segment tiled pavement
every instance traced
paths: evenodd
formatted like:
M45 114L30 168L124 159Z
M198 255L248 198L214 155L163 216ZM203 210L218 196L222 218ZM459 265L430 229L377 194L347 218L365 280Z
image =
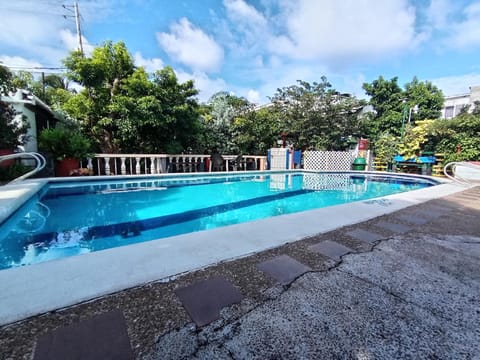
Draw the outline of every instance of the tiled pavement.
M198 328L211 326L223 328L288 289L288 285L310 272L327 272L339 265L346 254L362 254L369 251L383 240L401 237L413 233L461 233L467 225L476 229L467 219L478 219L480 208L480 187L443 199L435 200L363 223L347 227L242 259L217 265L179 278L172 282L150 284L68 309L43 315L0 329L0 348L5 359L30 358L34 353L34 359L65 358L80 358L97 359L148 358L169 358L159 346L163 337L170 346L177 344L179 349L188 348L189 342L181 337L182 328L192 320ZM199 344L195 343L190 354L200 357Z

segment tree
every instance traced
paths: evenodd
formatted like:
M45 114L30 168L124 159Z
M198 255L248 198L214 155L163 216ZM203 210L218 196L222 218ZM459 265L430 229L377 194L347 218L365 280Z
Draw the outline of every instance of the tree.
M275 145L281 130L279 115L272 106L256 110L253 109L235 118L233 123L234 133L234 141L237 145L241 153L246 154L255 154L262 155L266 154L267 150Z
M155 73L151 82L143 68L137 69L129 78L125 80L118 93L113 100L112 108L119 118L118 123L119 128L118 135L121 140L123 151L136 152L140 151L151 152L157 152L178 153L194 147L196 143L196 138L200 126L199 121L198 106L195 96L197 92L191 80L184 83L179 83L173 69L168 66Z
M407 105L411 108L418 106L418 110L416 113L412 113L411 120L414 123L419 120L433 120L438 119L441 115L441 111L444 101L443 92L430 82L428 81L420 82L415 76L410 83L405 84L405 89L404 94L407 101Z
M386 80L381 76L370 84L364 82L363 88L368 96L370 96L369 104L372 105L375 111L375 115L371 116L371 120L367 123L366 128L368 132L367 136L374 141L380 134L387 132L396 135L400 135L400 131L402 120L404 104L403 103L404 95L402 90L398 84L398 78L395 77L390 80Z
M278 89L272 100L276 110L280 115L282 120L281 129L283 133L287 133L289 138L297 148L304 147L311 147L326 150L342 150L347 147L351 137L356 137L360 135L360 124L359 113L363 107L364 102L348 95L341 94L332 88L326 77L322 77L320 82L311 84L304 81L298 81L298 85L294 85Z
M443 105L444 98L442 92L430 82L420 82L415 76L410 83L405 84L404 90L399 86L397 76L387 81L382 76L370 83L364 83L363 88L370 97L369 103L373 106L375 113L366 124L366 129L368 133L368 137L375 141L383 132L388 132L394 135L401 135L402 130L409 119L413 126L416 121L429 119L433 120L438 118ZM409 111L418 105L418 112Z
M431 146L434 147L436 152L443 153L445 162L458 161L480 160L480 115L466 113L459 115L452 119L439 121L434 122L431 127L429 141Z
M235 119L253 110L253 105L243 98L224 92L218 92L209 99L207 106L207 111L203 118L205 130L210 134L208 138L208 148L212 151L217 151L221 153L236 153L241 150L236 141L239 129L234 126Z
M15 150L17 146L21 145L28 140L27 133L29 126L23 117L19 120L15 119L17 114L11 105L1 100L1 95L13 90L14 88L13 82L14 78L9 69L0 65L0 149Z
M63 62L68 69L68 77L85 87L83 91L68 98L62 107L72 118L76 119L82 124L83 128L96 142L99 149L104 152L179 152L188 148L193 141L198 130L198 105L195 97L197 92L191 80L180 85L172 68L167 67L158 71L150 79L143 68L135 68L133 60L124 43L107 42L94 50L91 57L85 58L76 50Z
M1 65L0 66L0 95L5 94L6 94L14 89L12 82L13 78L12 74L8 68Z
M81 52L75 50L63 61L67 69L67 77L85 87L84 91L69 100L65 109L72 116L77 118L81 123L85 131L94 139L102 152L117 152L121 151L119 140L116 136L118 129L118 115L112 106L113 99L123 80L135 72L133 61L124 43L120 42L115 44L107 41L104 45L94 49L90 58L85 58ZM79 104L85 112L80 118L79 112L75 109Z

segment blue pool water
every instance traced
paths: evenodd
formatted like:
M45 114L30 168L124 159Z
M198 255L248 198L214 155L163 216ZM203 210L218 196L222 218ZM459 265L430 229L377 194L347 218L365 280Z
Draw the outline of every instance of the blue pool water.
M402 177L337 173L296 173L292 174L260 174L252 175L161 178L155 179L50 183L0 226L0 269L26 265L79 254L177 235L280 215L373 198L435 185L432 181Z

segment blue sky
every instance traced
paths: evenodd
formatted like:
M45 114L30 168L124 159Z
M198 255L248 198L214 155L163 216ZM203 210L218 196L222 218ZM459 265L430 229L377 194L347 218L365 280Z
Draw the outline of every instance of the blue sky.
M412 80L413 76L433 82L447 95L469 92L469 86L480 85L480 1L466 0L182 0L79 0L83 41L87 52L107 40L125 42L137 65L144 66L150 73L168 64L173 67L181 82L192 78L200 91L199 100L206 101L214 92L227 91L259 104L268 102L268 97L273 96L277 88L295 84L296 80L318 81L324 74L337 90L351 93L363 98L362 83L373 81L381 75L388 79L398 75L400 85ZM0 0L0 61L9 66L24 67L62 67L61 61L77 44L74 19L70 16L72 3L56 0Z

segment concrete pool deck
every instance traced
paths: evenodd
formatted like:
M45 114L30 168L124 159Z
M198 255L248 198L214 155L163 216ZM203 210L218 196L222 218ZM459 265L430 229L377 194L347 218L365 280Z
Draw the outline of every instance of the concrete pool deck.
M93 315L120 308L125 315L131 346L138 359L215 358L384 358L426 357L449 358L473 358L480 353L480 302L480 269L478 263L480 256L480 188L441 187L433 194L412 191L410 200L402 199L403 207L394 198L365 204L356 210L362 212L377 208L378 214L333 230L268 250L183 275L170 282L153 282L59 311L54 311L0 328L0 347L7 358L30 358L39 336L54 329L89 318ZM175 293L176 289L218 275L224 276L245 295L242 302L224 310L219 320L201 328L195 327ZM284 287L257 269L257 264L285 254L313 269ZM308 249L326 240L333 241L353 249L354 253L343 256L341 260L334 260ZM383 237L372 242L354 238L359 230L379 234ZM348 209L335 207L325 222L348 216ZM273 227L263 232L262 236L271 238L279 235ZM197 257L194 251L189 258Z

